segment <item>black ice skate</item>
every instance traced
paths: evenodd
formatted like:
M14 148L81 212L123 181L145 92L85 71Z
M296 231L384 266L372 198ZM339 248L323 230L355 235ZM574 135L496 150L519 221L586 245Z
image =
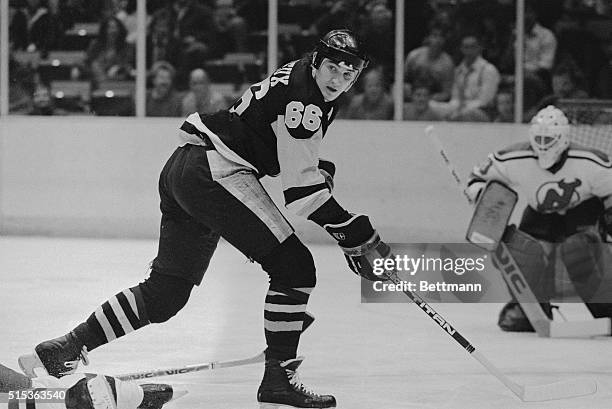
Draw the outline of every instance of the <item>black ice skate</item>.
M523 311L519 303L513 302L508 302L503 308L499 314L498 321L498 325L503 331L512 332L536 332ZM540 303L540 304L546 315L549 319L553 319L552 308L559 308L548 303Z
M87 348L82 344L74 333L71 332L66 335L50 340L41 343L36 346L33 354L19 356L18 361L19 365L24 373L28 376L32 378L46 375L50 375L58 378L75 372L77 368L79 361L83 361L84 365L88 365L89 361L87 357Z
M331 408L336 407L336 401L334 397L330 395L319 395L306 388L300 381L298 376L297 369L304 359L303 356L285 361L281 361L274 359L267 359L265 365L265 370L262 382L259 388L257 398L260 403L260 409L293 408Z

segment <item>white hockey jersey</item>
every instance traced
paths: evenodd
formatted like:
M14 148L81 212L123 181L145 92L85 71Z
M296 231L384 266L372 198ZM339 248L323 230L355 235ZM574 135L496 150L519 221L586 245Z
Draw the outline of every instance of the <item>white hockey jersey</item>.
M529 143L521 143L509 147L489 155L486 161L475 167L470 177L468 185L478 181L498 180L516 190L520 197L527 201L528 205L540 213L553 213L564 214L568 210L593 197L601 198L605 208L612 207L612 163L606 154L596 150L589 149L579 145L571 144L569 150L564 153L559 162L549 169L543 169L538 165L536 153L532 150Z

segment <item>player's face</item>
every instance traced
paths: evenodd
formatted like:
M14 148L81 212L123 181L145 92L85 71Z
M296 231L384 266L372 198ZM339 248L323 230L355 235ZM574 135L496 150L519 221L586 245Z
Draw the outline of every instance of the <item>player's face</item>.
M326 102L332 101L339 97L342 93L347 91L351 86L357 77L358 71L337 64L331 60L325 58L322 62L320 66L315 72L315 80Z

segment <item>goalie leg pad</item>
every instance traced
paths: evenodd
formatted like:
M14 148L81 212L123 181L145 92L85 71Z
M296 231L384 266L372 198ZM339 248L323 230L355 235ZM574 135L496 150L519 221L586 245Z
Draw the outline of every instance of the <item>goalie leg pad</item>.
M588 230L569 236L561 246L561 256L571 280L577 292L595 317L612 317L612 275L608 271L612 264L612 254L608 245L602 242L598 233L594 230Z
M545 244L525 233L517 229L514 225L510 225L504 234L503 240L506 244L508 249L517 263L535 296L541 302L548 302L554 294L554 249L549 249L545 248Z

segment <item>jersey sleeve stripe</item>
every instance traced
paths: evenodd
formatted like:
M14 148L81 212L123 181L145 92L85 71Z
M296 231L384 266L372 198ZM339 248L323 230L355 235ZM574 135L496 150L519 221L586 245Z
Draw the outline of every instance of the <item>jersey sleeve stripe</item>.
M324 183L321 189L314 191L311 193L300 198L295 198L294 200L286 202L286 208L295 214L307 218L327 201L332 196ZM303 189L301 188L290 188L293 189Z
M296 201L311 195L323 189L327 190L327 186L326 183L321 183L316 185L301 187L293 187L285 190L284 192L285 204L288 205Z
M513 151L511 152L497 152L493 155L495 160L500 161L498 162L503 162L511 160L528 159L537 159L537 155L533 152L527 151Z

